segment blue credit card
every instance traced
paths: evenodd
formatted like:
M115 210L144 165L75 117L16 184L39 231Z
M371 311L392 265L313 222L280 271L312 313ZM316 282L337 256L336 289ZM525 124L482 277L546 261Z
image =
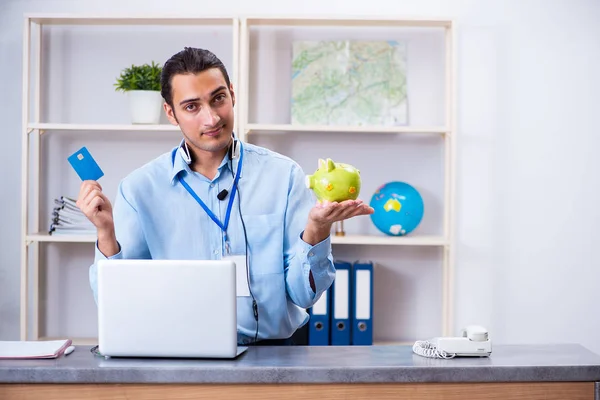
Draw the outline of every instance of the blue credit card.
M104 174L100 167L91 155L86 147L83 147L69 157L68 156L68 161L82 180L97 180L103 176Z

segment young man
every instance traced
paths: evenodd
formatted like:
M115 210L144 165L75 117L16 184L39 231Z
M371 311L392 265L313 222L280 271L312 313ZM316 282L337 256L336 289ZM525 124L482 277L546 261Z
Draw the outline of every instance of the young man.
M164 110L170 122L180 128L184 138L180 145L133 172L120 183L114 208L96 181L82 182L77 205L97 228L96 261L103 258L160 259L219 259L225 256L248 256L250 297L238 297L238 343L242 345L288 338L309 319L306 311L332 283L335 276L329 235L333 222L372 213L373 209L359 200L325 204L316 203L311 191L306 188L303 171L294 161L270 150L236 140L233 134L235 93L224 65L214 54L204 49L186 48L173 56L164 64L161 79L161 92L164 99ZM95 262L90 268L90 284L97 300L97 271Z

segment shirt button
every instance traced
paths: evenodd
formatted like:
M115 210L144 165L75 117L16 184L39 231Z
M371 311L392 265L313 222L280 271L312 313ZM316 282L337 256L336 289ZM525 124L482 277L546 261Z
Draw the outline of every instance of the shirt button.
M214 251L214 255L218 255L219 251L215 249Z
M211 183L210 186L212 188L215 186L214 183Z
M309 254L310 257L314 256L314 254L315 253L311 252Z

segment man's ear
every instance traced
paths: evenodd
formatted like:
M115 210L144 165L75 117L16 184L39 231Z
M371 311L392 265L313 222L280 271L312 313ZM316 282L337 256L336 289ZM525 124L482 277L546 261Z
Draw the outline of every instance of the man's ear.
M164 102L163 104L163 108L168 119L171 123L172 124L176 126L178 125L178 121L176 117L176 115L173 109L168 103Z
M233 88L233 84L230 83L230 87L229 89L232 100L232 106L235 106L235 93Z

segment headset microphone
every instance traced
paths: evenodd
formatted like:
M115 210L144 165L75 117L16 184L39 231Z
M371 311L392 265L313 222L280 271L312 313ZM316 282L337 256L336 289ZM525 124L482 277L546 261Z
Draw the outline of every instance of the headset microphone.
M225 199L228 194L229 193L227 189L225 189L218 193L217 198L222 201L223 200Z
M233 188L234 182L235 184L235 179L233 179L231 184L228 189L224 189L220 191L217 195L218 200L222 201L223 200L225 199Z

